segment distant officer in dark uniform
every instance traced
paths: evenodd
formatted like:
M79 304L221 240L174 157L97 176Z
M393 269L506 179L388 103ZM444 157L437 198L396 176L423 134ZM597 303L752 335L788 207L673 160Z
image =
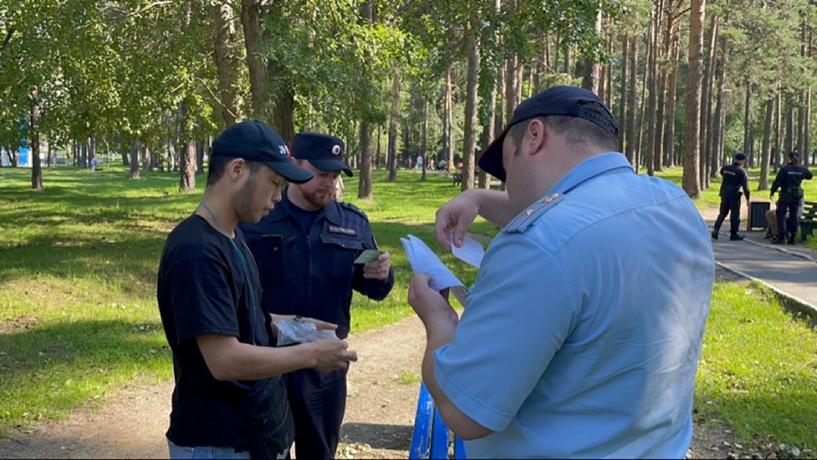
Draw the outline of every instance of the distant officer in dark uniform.
M778 244L786 242L791 245L795 244L795 240L798 224L798 208L805 195L800 183L804 180L812 180L812 174L806 167L799 165L799 152L792 151L788 154L789 163L780 169L771 187L770 197L773 198L779 188L781 192L777 204L776 215L778 226L778 233L772 242ZM789 213L788 223L784 220L787 209ZM788 242L785 238L788 231Z
M387 252L365 265L352 263L365 249L378 249L366 214L353 205L333 200L340 171L351 177L353 172L342 160L344 143L336 137L317 133L300 133L292 141L292 153L298 165L314 174L313 179L303 184L290 184L283 192L282 200L268 216L255 225L242 226L242 231L257 262L266 303L273 313L301 315L338 324L337 337L346 338L350 328L350 307L353 289L375 300L384 300L394 285L394 273L390 266L390 257ZM296 457L300 459L334 458L339 439L339 433L345 411L347 370L320 372L311 371L287 373L287 387L296 429L295 441Z
M750 193L748 185L748 176L743 166L744 166L747 156L743 153L739 153L734 156L734 161L732 165L725 166L720 169L720 174L723 178L720 189L720 193L721 201L719 214L713 227L712 238L717 240L720 228L728 213L730 216L730 241L743 240L745 236L738 234L740 219L740 209L741 187L748 205L750 198Z

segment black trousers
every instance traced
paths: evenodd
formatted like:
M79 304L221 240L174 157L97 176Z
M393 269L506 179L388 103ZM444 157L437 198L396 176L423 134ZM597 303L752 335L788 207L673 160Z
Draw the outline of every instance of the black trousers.
M796 236L798 228L798 218L797 213L800 205L799 200L794 202L783 202L782 200L777 202L776 215L778 223L779 238L781 239L785 238L787 233L792 237ZM789 218L786 222L785 216L787 209L789 212Z
M735 235L738 233L740 221L740 209L741 195L739 194L728 197L721 197L721 201L720 205L719 214L714 225L714 232L717 233L720 229L727 215L730 215L730 234Z
M308 460L313 459L334 459L339 440L339 434L345 411L347 392L346 376L347 370L337 370L329 372L320 372L310 369L305 369L286 374L288 396L295 425L295 452L298 459Z

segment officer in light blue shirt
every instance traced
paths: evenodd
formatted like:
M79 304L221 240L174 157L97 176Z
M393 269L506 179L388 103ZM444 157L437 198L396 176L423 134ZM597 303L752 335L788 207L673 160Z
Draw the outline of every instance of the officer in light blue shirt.
M636 175L624 155L614 152L618 128L608 109L594 93L573 87L553 87L519 105L508 127L480 157L479 167L506 182L508 193L479 190L466 191L439 209L435 230L442 245L448 245L448 230L454 230L457 245L477 213L504 228L489 246L461 319L441 295L428 287L428 278L417 274L410 284L409 301L426 326L428 341L422 375L447 425L466 442L466 456L476 458L612 458L635 457L684 458L691 441L694 384L714 279L715 267L708 228L689 198L680 188L664 180Z

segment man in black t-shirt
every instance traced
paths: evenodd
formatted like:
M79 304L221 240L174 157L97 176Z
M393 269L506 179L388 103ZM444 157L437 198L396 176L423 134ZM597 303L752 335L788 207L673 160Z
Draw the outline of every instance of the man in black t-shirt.
M169 427L167 435L171 458L206 458L217 453L219 458L286 457L293 438L291 417L281 374L299 369L312 368L324 371L346 368L357 356L342 339L332 338L284 348L272 347L272 318L263 302L257 267L238 227L238 222L255 223L269 213L280 199L283 180L303 184L313 175L292 162L288 149L275 131L257 121L246 121L227 128L213 143L210 158L208 182L200 205L192 216L180 223L169 235L163 251L158 274L157 299L166 336L173 355L175 381ZM320 329L335 329L336 325L307 318ZM265 401L258 405L248 395L258 389ZM269 425L258 424L257 420L268 421ZM264 444L258 440L265 437L268 442Z

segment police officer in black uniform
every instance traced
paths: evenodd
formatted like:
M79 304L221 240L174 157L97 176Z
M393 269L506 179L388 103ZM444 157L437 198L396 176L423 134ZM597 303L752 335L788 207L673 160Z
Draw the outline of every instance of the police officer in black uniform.
M290 184L272 213L255 225L241 226L258 265L266 303L274 313L301 315L338 324L337 337L346 338L350 328L350 307L353 289L375 300L383 300L394 286L394 275L387 252L365 265L353 263L365 249L378 249L366 215L353 205L333 200L338 177L341 171L352 177L352 172L342 159L345 144L337 137L315 133L300 133L293 139L292 150L296 163L314 174L313 180L303 184ZM287 374L287 387L296 429L295 440L296 457L300 459L334 458L339 439L339 433L345 410L346 392L346 369L332 372L298 371Z
M788 154L789 163L780 169L771 187L770 197L773 198L778 189L781 191L777 204L776 213L779 233L772 239L772 243L781 244L785 242L791 245L795 244L795 240L798 224L798 210L800 203L805 197L801 185L802 180L812 180L812 173L805 167L799 164L799 153L793 150ZM789 213L788 223L784 220L787 209ZM788 231L788 240L786 241L786 235Z
M739 153L734 156L734 161L732 165L724 166L720 169L720 174L723 178L720 190L721 201L719 214L713 227L712 238L717 240L720 228L728 213L730 216L730 240L734 241L745 239L743 235L738 234L740 219L740 209L741 187L748 204L750 199L750 193L748 185L748 176L744 167L747 156L743 153Z

